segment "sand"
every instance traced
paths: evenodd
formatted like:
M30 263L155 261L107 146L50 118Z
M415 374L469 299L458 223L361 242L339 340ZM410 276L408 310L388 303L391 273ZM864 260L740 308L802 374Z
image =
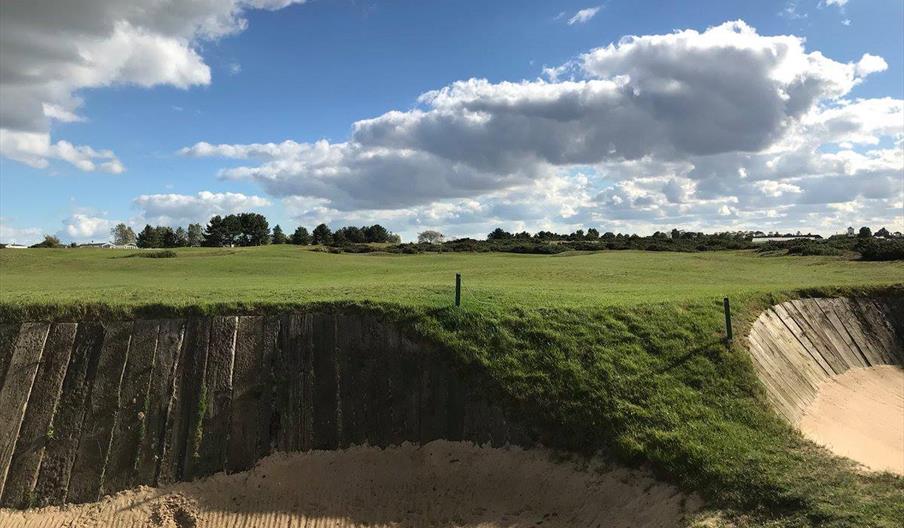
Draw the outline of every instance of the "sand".
M851 369L821 385L815 400L807 409L799 425L802 432L813 441L827 447L836 454L851 458L872 471L888 471L904 476L904 369L897 366L879 366L875 367Z
M157 489L145 487L113 495L93 504L46 508L26 511L0 510L0 526L7 528L44 527L225 527L455 527L508 528L532 526L557 527L678 527L702 507L700 501L656 480L646 472L604 465L600 460L556 461L554 453L542 449L482 448L466 443L436 441L424 446L405 445L386 449L356 447L345 450L287 454L278 453L265 458L251 471L230 475L220 474L198 481Z

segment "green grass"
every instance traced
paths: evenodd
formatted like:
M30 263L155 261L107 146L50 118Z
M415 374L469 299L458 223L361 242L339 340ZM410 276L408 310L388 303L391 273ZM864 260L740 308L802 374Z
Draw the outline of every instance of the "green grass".
M675 253L611 252L549 256L502 254L354 255L320 253L292 246L229 250L180 249L176 259L123 259L113 250L0 250L0 314L7 318L41 315L117 314L229 310L262 311L320 303L363 306L382 311L411 330L441 344L462 362L485 369L501 396L528 419L553 434L548 441L560 447L605 453L624 463L649 465L660 475L704 496L711 508L721 510L730 523L764 526L898 526L904 515L904 480L887 474L860 474L848 463L807 442L768 409L742 344L723 345L721 297L732 297L737 335L742 336L753 319L769 304L802 295L894 290L901 295L904 269L900 263L854 261L836 257L762 257L750 252ZM463 308L451 307L455 271L463 273Z

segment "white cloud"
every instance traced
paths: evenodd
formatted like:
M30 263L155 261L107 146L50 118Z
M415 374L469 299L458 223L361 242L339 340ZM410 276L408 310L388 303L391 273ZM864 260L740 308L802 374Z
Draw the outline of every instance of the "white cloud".
M887 62L880 56L873 55L866 53L863 56L857 64L856 71L858 76L864 77L870 74L887 70L888 66Z
M62 3L50 0L4 2L0 26L0 119L0 155L38 167L48 166L48 159L61 159L72 162L73 157L54 156L54 150L66 151L72 148L86 152L92 148L50 141L49 120L68 122L83 120L77 113L82 101L75 93L83 89L125 84L149 87L166 84L180 88L210 84L212 74L198 51L200 42L239 32L246 27L245 11L252 8L278 9L304 0L206 0L202 2L123 0L92 0ZM90 154L74 157L74 166L84 170L95 170L99 166L84 161ZM118 160L104 165L114 172L122 170L122 164Z
M64 227L60 233L60 235L71 240L82 241L92 240L97 242L109 240L111 229L120 222L104 218L81 213L75 213L63 220Z
M826 0L826 5L834 5L839 7L840 8L845 6L848 2L848 0Z
M567 22L568 25L573 25L577 23L584 23L592 19L600 10L602 6L593 7L582 9L576 12L576 14L570 18Z
M227 192L221 193L202 191L195 195L173 194L164 194L142 195L136 198L132 203L141 211L137 223L147 223L166 225L181 225L195 222L206 223L209 218L215 215L223 215L250 211L270 205L270 201L258 196Z
M529 220L531 226L593 224L652 226L679 222L693 228L730 227L744 222L799 223L825 204L855 198L867 201L879 212L901 191L892 187L904 166L901 155L879 145L904 138L904 111L898 98L846 100L850 91L868 75L882 70L883 59L866 54L858 63L838 62L805 47L804 39L792 35L763 36L740 20L700 31L688 30L662 35L631 36L586 53L554 71L572 78L493 83L480 79L463 80L421 96L415 109L391 112L354 123L350 139L336 144L328 141L214 145L204 142L182 149L182 155L245 160L244 164L219 171L222 178L256 180L269 194L299 206L299 216L395 218L425 218L430 210L461 210L461 204L474 199L481 207L468 209L470 217L513 225ZM541 195L538 190L573 177L576 170L585 175L583 184L568 183L552 196Z
M14 220L9 218L0 217L0 243L7 244L12 244L31 245L38 242L42 239L43 233L40 228L32 227L26 227L22 228L13 226Z

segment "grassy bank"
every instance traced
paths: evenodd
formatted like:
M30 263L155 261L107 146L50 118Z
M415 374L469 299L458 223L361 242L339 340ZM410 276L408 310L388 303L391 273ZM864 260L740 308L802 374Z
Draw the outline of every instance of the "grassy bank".
M314 303L367 305L447 348L464 362L480 364L524 414L554 433L548 440L563 447L606 453L621 462L650 465L660 475L702 495L736 524L788 526L895 526L904 515L904 481L896 476L857 473L851 464L804 440L767 408L742 343L727 348L722 342L721 297L731 296L735 310L736 331L739 336L763 308L792 296L861 290L882 291L904 283L904 266L894 263L855 262L835 257L764 257L748 252L686 254L629 252L540 256L502 254L380 255L335 255L285 247L235 250L178 250L176 259L119 258L124 254L108 250L0 251L0 303L5 317L98 311L115 314L193 310L277 310ZM450 308L454 273L462 272L465 283L462 309Z

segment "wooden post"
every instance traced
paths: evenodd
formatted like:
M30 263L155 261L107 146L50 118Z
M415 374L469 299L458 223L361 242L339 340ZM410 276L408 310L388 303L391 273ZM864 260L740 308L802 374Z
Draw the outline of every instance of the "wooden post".
M456 273L455 296L455 305L456 307L460 306L461 300L461 273Z
M731 324L730 305L729 300L727 297L723 299L724 314L725 318L726 334L726 340L727 344L731 344L733 340L732 323Z

